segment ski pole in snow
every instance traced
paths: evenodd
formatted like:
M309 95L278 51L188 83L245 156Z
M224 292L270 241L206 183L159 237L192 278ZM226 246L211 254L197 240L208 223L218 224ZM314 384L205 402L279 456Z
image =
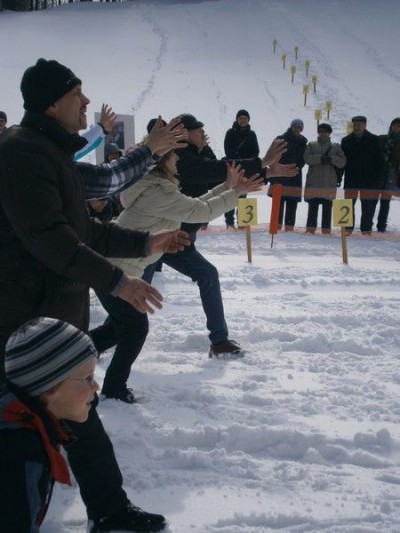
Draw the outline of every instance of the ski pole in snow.
M317 75L313 75L311 78L311 79L313 86L313 92L316 93L316 87L318 79L318 76Z
M291 68L291 81L293 84L294 80L294 77L297 69L295 65L292 65Z
M310 65L311 64L309 60L305 60L304 64L306 69L306 75L308 78Z
M327 100L325 104L325 108L327 112L327 119L331 118L330 117L330 112L332 109L332 101Z
M274 237L277 233L279 228L279 223L278 221L279 217L280 205L282 193L282 184L273 184L272 187L272 205L270 218L269 231L271 235L271 248L273 247L273 243Z
M283 69L287 68L286 67L286 63L287 55L285 52L283 55L282 53L281 60L283 64Z
M299 47L297 46L296 46L294 48L295 58L296 62L298 58Z

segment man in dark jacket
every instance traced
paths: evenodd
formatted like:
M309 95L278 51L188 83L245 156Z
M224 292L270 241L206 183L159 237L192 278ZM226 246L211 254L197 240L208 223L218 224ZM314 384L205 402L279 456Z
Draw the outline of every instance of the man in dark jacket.
M136 257L146 255L150 250L167 251L179 250L186 236L178 235L166 237L124 230L111 224L103 224L89 217L85 209L84 199L90 197L90 190L104 191L112 182L107 173L112 169L85 164L78 165L72 161L73 154L85 144L77 131L86 128L86 107L90 100L81 91L81 81L66 67L53 60L42 59L25 71L21 84L26 113L19 127L11 127L0 141L0 292L2 296L0 310L0 357L4 357L4 349L8 336L27 320L39 316L48 316L68 322L86 332L89 324L89 285L101 292L118 295L143 312L153 312L152 306L160 307L161 295L142 281L127 276L103 257ZM132 506L122 486L122 476L115 458L112 445L93 406L86 423L70 423L78 440L67 449L68 458L86 505L89 519L93 520L90 532L118 530L129 531L157 531L164 528L164 518L160 515L152 515ZM156 138L137 152L112 163L118 176L127 169L141 177L152 162L152 152L164 153L177 145L176 136L181 139L178 129L175 134L157 127ZM84 185L80 171L86 176ZM97 186L96 177L102 178Z
M280 162L285 164L294 163L298 169L298 173L294 178L278 177L270 180L270 191L273 184L280 183L284 187L281 198L280 209L278 219L279 227L281 228L284 220L285 226L285 231L293 231L295 225L297 208L302 196L302 169L304 165L304 154L308 140L301 133L304 128L304 124L302 120L297 118L292 120L289 129L283 134L276 138L286 140L287 146L287 151L282 157Z
M255 133L251 128L250 123L250 116L247 110L242 109L237 112L235 121L230 129L226 133L224 141L225 157L230 160L236 160L254 158L258 158L259 154L259 147L257 137ZM231 210L224 214L227 228L235 228L234 221L234 214L235 210ZM247 197L245 195L241 197Z
M359 115L352 118L353 132L342 139L341 145L347 159L345 168L344 181L345 198L352 199L353 203L353 222L352 226L346 229L349 234L353 231L355 223L354 209L359 193L361 201L361 219L360 228L362 233L366 235L370 235L372 230L373 220L380 190L384 187L384 161L382 149L378 137L367 130L367 117Z
M218 273L216 267L206 260L200 252L195 248L196 233L201 227L201 223L195 224L183 223L180 228L189 233L192 245L174 255L168 253L163 255L162 262L198 283L203 309L206 315L211 344L209 353L210 357L226 353L231 354L241 354L241 349L237 342L228 339L228 330L225 318ZM217 159L207 143L207 138L203 129L204 124L190 114L183 114L178 117L188 132L188 146L178 150L179 160L177 166L182 192L190 197L198 197L207 192L211 183L216 184L225 181L227 174L227 161ZM262 160L258 158L237 161L245 168L247 177L257 173L264 174L267 180L272 175L294 175L298 172L293 165L282 165L278 162L285 149L285 141L278 140L273 143ZM144 279L151 281L155 265L145 271Z

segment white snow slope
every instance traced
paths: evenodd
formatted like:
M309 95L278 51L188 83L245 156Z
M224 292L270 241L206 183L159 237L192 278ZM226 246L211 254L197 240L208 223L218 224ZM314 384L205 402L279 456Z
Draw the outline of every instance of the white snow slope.
M131 407L111 400L100 403L99 411L115 447L129 495L136 504L167 516L171 533L263 533L276 531L310 533L396 533L400 532L399 261L400 201L393 199L386 236L359 237L359 233L348 239L349 265L342 264L339 232L329 237L304 235L306 203L299 204L298 231L292 234L279 233L271 249L265 222L269 220L270 202L264 193L258 195L261 229L253 232L253 263L247 262L243 232L210 231L199 234L198 247L219 270L230 335L249 351L242 360L209 360L207 331L196 285L166 267L153 281L165 297L164 309L151 317L151 331L142 353L133 367L129 384L141 400ZM355 114L367 114L371 132L385 133L392 118L400 114L398 104L400 81L397 40L400 3L395 0L317 0L226 0L201 2L162 0L111 4L85 3L64 6L37 13L0 12L0 58L1 90L0 107L8 113L10 124L20 121L23 106L18 87L23 71L39 57L54 58L68 65L84 80L83 90L92 99L90 121L104 100L119 113L135 113L137 137L141 137L148 119L160 113L168 119L182 112L191 112L204 122L215 152L223 156L223 138L239 108L246 108L263 149L297 117L305 119L305 136L315 140L314 110L332 100L333 140L339 140L345 134L347 121ZM75 482L73 488L57 487L42 533L72 533L86 530L85 510ZM311 60L310 74L318 75L317 93L310 92L306 108L303 104L304 60ZM92 324L99 324L106 315L93 295ZM289 66L294 63L293 46L299 46L298 72L292 85ZM96 371L100 383L111 357L112 353L103 355ZM288 54L288 68L282 69L281 54ZM272 53L272 39L278 39L277 53Z

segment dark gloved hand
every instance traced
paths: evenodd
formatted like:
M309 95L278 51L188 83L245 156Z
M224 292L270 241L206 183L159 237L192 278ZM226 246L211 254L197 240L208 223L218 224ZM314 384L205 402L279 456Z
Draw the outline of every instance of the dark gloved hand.
M321 158L321 164L330 164L331 162L331 157L328 155L322 155Z

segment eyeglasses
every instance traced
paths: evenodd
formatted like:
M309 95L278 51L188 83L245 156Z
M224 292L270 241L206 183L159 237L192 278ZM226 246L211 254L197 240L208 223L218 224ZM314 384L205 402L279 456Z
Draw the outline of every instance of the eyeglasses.
M90 374L89 376L80 378L73 378L71 377L65 378L69 380L79 381L85 384L90 386L94 384L96 381L94 375L95 374Z

